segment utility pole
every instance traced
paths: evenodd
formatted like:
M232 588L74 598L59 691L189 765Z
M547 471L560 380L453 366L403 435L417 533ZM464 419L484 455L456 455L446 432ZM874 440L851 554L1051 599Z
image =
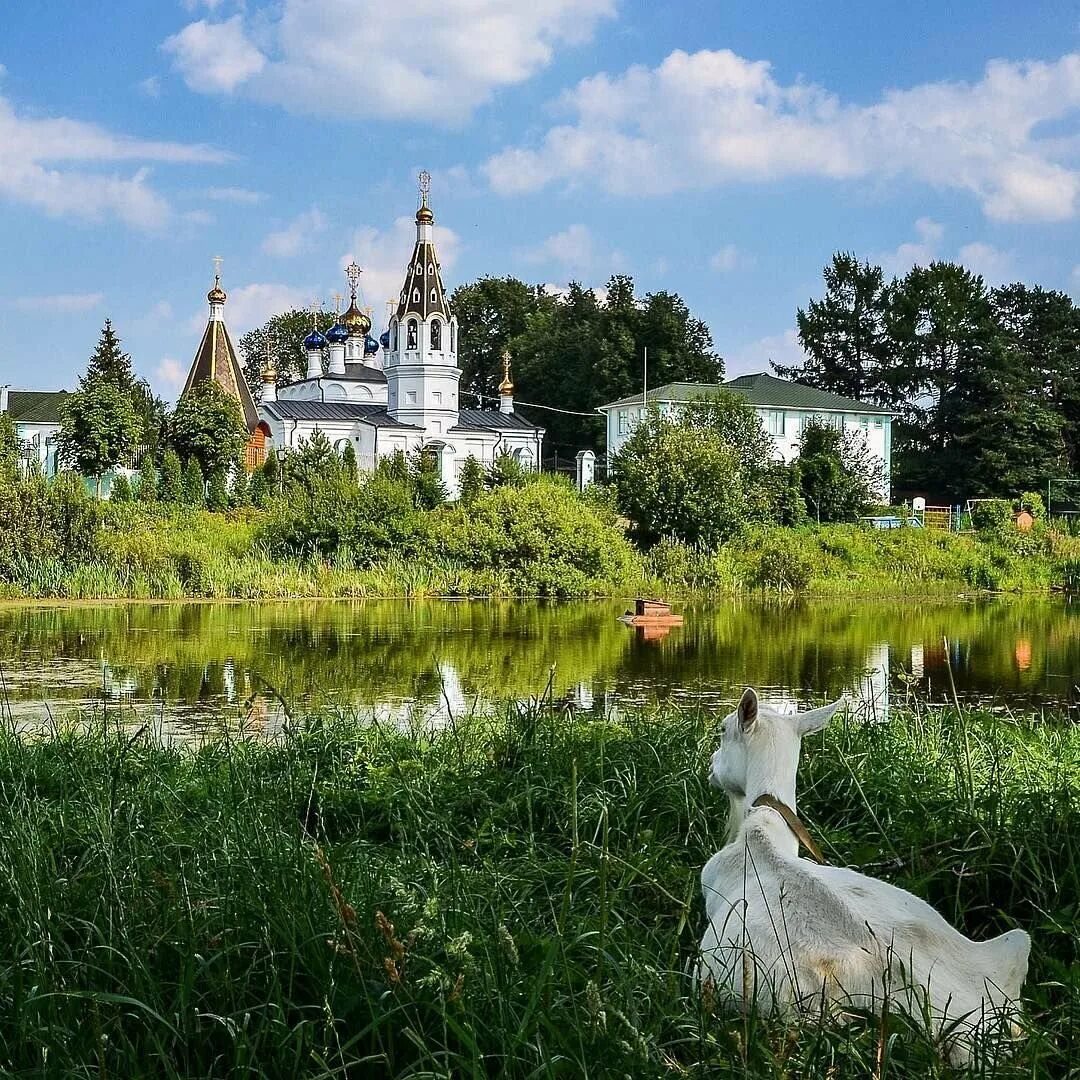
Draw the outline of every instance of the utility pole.
M647 408L647 344L643 348L644 357L643 364L643 395L642 402L643 408Z

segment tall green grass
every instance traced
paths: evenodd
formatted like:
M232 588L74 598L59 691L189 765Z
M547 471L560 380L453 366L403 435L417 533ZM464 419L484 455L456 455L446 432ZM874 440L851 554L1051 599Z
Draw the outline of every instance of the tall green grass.
M225 735L196 747L166 744L116 712L83 727L58 725L42 739L0 733L0 1068L6 1075L84 1077L925 1077L950 1075L919 1028L898 1018L833 1028L810 1023L795 1027L729 1014L694 992L685 974L703 930L697 875L724 835L724 805L704 780L719 717L707 712L650 709L606 719L538 705L454 720L444 731L404 731L345 716L311 716L274 742ZM980 938L1020 924L1034 936L1024 1036L1011 1053L981 1057L974 1074L987 1077L1067 1076L1074 1067L1080 1034L1080 730L1052 719L904 709L883 724L850 715L805 743L799 806L832 861L867 868L923 895L965 932Z

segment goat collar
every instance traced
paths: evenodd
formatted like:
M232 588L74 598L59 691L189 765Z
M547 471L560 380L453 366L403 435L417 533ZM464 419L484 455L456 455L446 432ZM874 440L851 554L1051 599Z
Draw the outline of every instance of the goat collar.
M825 857L803 823L793 809L784 802L772 795L766 793L761 795L753 802L752 807L767 807L779 813L794 836L816 862L822 865L828 864Z

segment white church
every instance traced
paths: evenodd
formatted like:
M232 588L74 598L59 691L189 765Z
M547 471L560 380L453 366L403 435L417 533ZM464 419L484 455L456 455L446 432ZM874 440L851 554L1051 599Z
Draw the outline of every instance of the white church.
M504 361L499 409L462 408L459 401L458 324L446 297L433 237L434 217L427 200L427 175L421 175L421 205L416 215L416 241L398 302L380 342L371 337L371 319L356 304L360 270L355 264L347 268L352 303L325 335L315 330L304 340L307 368L305 379L278 387L274 369L264 369L261 397L256 407L246 389L224 321L225 294L218 281L209 295L210 322L188 379L188 387L201 378L213 378L238 400L249 421L253 444L287 452L320 430L340 452L351 443L360 469L369 472L381 457L422 449L437 456L443 481L453 499L457 494L461 467L470 455L486 466L504 453L513 456L527 470L539 470L544 432L515 412L508 360ZM224 342L220 356L203 356L207 340Z

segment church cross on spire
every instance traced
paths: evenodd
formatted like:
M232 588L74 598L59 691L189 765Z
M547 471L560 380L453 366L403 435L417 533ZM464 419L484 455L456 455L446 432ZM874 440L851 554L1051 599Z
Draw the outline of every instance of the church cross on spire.
M428 196L430 192L431 182L431 178L430 174L427 170L423 170L419 173L418 182L419 190L421 198L421 206L426 207L428 203Z

